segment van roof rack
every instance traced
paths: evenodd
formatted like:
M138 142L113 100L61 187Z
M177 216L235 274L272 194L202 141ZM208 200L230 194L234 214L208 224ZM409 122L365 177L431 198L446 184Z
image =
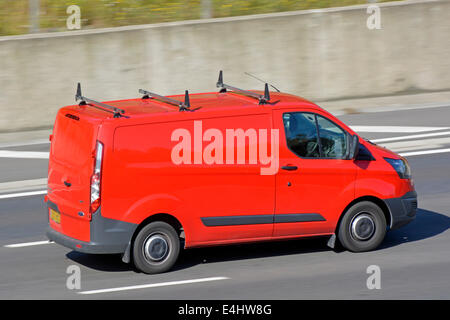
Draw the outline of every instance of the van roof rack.
M76 101L81 100L78 106L89 105L95 108L108 112L113 113L114 118L124 117L125 110L99 102L96 101L83 96L82 96L80 83L78 83L75 98Z
M220 69L219 76L216 86L221 89L220 90L221 93L226 92L229 90L235 92L258 99L259 100L259 104L265 104L270 102L270 95L268 85L268 83L265 83L264 94L265 95L261 95L254 92L241 89L228 85L223 82L223 71L221 70Z
M169 104L176 106L178 106L180 112L181 111L192 111L190 108L190 102L188 90L185 91L185 100L184 102L156 94L143 89L139 89L139 93L145 95L141 98L143 99L147 99L152 98L163 102Z

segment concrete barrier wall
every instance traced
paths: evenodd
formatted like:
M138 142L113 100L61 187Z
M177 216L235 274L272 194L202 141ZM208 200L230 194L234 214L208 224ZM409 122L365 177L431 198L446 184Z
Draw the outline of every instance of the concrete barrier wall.
M246 71L270 81L285 92L301 95L315 101L346 98L444 90L450 89L450 1L429 1L388 2L381 5L381 30L369 30L366 25L367 18L366 5L350 7L217 19L48 34L7 37L0 37L0 131L50 127L53 123L56 112L63 105L74 104L76 82L81 81L84 95L100 100L108 100L137 97L139 87L163 94L183 93L186 88L191 92L214 91L218 70L223 69L226 82L240 87L261 89L263 85L242 73Z

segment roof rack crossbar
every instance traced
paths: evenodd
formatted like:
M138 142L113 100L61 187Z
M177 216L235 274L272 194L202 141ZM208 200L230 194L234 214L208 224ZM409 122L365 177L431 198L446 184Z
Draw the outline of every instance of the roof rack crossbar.
M159 95L143 89L139 89L139 93L143 94L144 95L141 99L146 99L153 98L162 102L176 106L179 108L179 111L190 111L190 103L188 90L185 91L185 100L184 102L167 97Z
M125 110L112 106L93 100L86 97L82 96L80 83L78 83L75 98L76 101L81 100L79 104L80 106L85 105L89 105L98 109L108 112L113 113L113 114L115 118L122 117L125 112Z
M219 76L216 86L221 89L220 90L219 92L225 92L228 90L235 92L258 99L259 100L259 104L265 104L269 102L270 100L270 95L268 85L269 84L265 83L264 94L265 95L258 94L254 92L237 88L226 84L223 81L223 71L221 70L220 69Z

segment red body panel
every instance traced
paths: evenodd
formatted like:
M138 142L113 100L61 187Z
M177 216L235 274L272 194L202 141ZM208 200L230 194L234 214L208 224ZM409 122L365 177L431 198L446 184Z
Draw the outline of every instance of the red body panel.
M103 209L106 217L116 218L119 211L123 220L139 224L151 214L162 213L170 213L180 221L185 230L187 244L228 239L241 239L259 237L268 237L272 235L272 225L238 226L230 233L229 227L220 227L208 228L203 225L200 218L211 216L227 216L259 214L273 214L275 176L260 176L259 165L217 164L213 165L201 164L187 164L175 165L171 160L171 149L176 142L171 142L171 133L178 128L187 128L190 132L194 132L194 119L170 122L118 127L114 134L113 152L107 154L104 165L103 198L110 201L103 201ZM242 129L253 128L266 128L271 125L270 113L247 115L201 119L203 132L210 128L231 128L235 126ZM196 138L192 135L192 144ZM194 160L194 151L190 159Z
M61 212L61 224L50 222L52 228L74 239L89 241L90 227L89 203L90 179L93 171L96 140L104 145L101 187L101 216L138 225L152 215L163 213L175 217L182 225L186 238L185 247L330 234L334 233L339 219L346 207L358 197L371 196L382 199L398 197L413 189L410 180L399 179L398 175L386 161L377 161L384 156L399 158L399 156L361 140L377 160L373 161L362 161L327 159L302 159L288 149L281 115L288 111L305 111L319 114L329 119L350 134L355 134L351 129L327 112L308 101L291 95L272 93L273 105L258 105L254 99L231 93L190 94L193 112L178 112L177 108L151 99L138 99L108 102L108 104L125 109L128 118L114 118L108 113L88 107L70 106L60 110L54 127L49 166L49 200L57 204ZM279 166L292 165L299 167L295 172L279 170L275 175L261 175L261 164L249 163L250 148L255 147L258 151L261 146L248 144L245 150L245 164L237 163L238 146L234 146L234 164L215 164L195 163L196 155L195 145L208 129L217 129L226 138L226 129L279 130ZM206 217L273 216L305 213L319 213L325 221L250 224L207 227L201 219ZM176 129L184 129L191 133L192 152L189 156L192 164L175 164L171 157L174 146L180 141L171 139ZM195 130L197 121L201 121L201 132ZM72 184L70 190L64 185L65 180ZM80 119L66 117L67 112ZM172 98L182 100L181 95Z
M410 191L415 190L411 179L399 179L398 175L390 166L386 161L355 161L356 165L358 166L355 193L355 197L357 198L365 196L373 196L381 199L394 198L401 196ZM385 157L397 159L401 157L387 149L362 141L362 142L377 158L381 159Z

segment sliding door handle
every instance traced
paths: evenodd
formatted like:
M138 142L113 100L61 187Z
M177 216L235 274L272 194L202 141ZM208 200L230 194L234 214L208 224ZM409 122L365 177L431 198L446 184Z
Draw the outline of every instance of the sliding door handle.
M298 169L298 168L297 166L293 166L287 165L289 166L282 166L281 169L289 171L293 171Z

